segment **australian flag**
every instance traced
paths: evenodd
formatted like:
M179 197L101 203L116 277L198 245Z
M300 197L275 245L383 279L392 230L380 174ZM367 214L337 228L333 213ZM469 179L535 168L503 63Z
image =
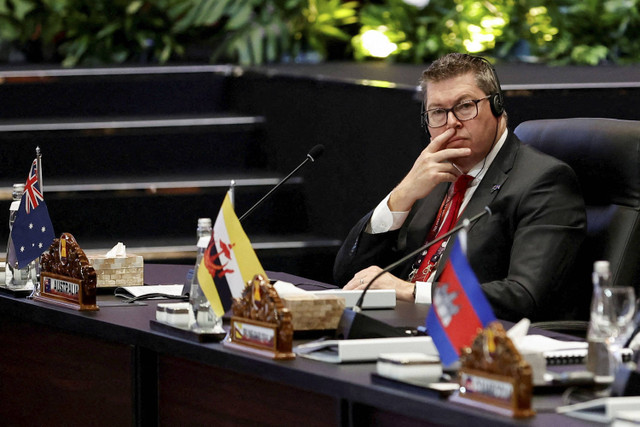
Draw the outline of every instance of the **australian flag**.
M22 197L11 232L10 247L10 257L9 261L13 266L17 260L18 268L23 268L47 250L55 237L54 231L38 180L37 171L37 159L32 164Z
M457 361L462 349L470 345L478 333L478 329L483 328L496 319L494 314L466 257L461 248L460 241L456 240L453 246L444 269L438 280L439 284L435 290L431 308L427 316L426 323L427 330L438 350L443 365L448 366Z

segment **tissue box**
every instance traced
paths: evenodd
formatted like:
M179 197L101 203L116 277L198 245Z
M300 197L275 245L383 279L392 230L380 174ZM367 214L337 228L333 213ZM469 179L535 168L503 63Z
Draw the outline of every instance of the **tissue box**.
M292 312L292 320L294 331L327 330L335 330L338 324L345 307L345 299L330 295L317 297L302 295L292 295L281 298L284 304Z
M88 255L88 259L96 271L98 288L107 287L142 286L144 283L144 264L142 256L132 254L128 254L124 257L107 258L106 256Z

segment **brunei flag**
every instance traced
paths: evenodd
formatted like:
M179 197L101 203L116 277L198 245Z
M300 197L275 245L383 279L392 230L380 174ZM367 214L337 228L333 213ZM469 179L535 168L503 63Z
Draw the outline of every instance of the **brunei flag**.
M483 328L496 319L475 275L471 268L458 240L456 240L448 258L435 290L432 305L427 316L426 323L427 330L438 350L443 365L448 366L457 361L462 349L470 345L478 333L478 329Z
M257 273L267 277L235 213L231 203L230 197L227 193L214 225L211 238L202 260L197 269L197 278L202 290L209 301L216 315L220 317L231 307L232 299L240 296L248 281L252 279Z

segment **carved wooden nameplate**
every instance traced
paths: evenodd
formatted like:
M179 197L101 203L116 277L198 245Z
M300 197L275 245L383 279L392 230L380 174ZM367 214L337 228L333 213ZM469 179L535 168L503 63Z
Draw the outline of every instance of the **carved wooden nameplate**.
M519 353L499 322L494 322L478 334L471 346L464 349L460 357L461 367L459 371L460 392L455 400L468 404L481 407L518 418L530 417L536 414L531 407L533 388L531 367Z
M68 233L63 233L60 237L54 240L48 251L41 256L41 263L40 286L32 299L82 311L94 311L99 309L96 303L96 285L97 281L96 272L89 262L84 252L79 246L74 237Z
M227 339L222 343L227 346L274 359L293 359L296 355L292 352L293 328L291 312L286 308L273 287L260 275L256 275L246 286L240 298L234 298L232 305L233 316L231 320L231 327Z

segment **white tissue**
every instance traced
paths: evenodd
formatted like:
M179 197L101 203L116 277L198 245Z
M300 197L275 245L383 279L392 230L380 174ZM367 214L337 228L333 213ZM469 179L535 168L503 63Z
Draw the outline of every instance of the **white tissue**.
M285 298L298 295L304 295L311 299L317 299L317 296L312 293L305 290L297 287L291 283L282 281L275 281L277 282L273 285L278 294L279 298Z
M526 318L522 318L518 323L513 326L507 331L507 335L514 343L517 347L517 342L528 334L529 327L531 322Z
M106 258L126 257L126 247L122 242L118 242L118 244L116 245L110 250L105 254Z
M529 319L524 318L507 331L507 336L510 338L517 349L523 357L529 364L532 370L532 381L534 385L541 385L545 383L546 363L543 352L536 348L527 345L531 336L527 335L531 323Z

